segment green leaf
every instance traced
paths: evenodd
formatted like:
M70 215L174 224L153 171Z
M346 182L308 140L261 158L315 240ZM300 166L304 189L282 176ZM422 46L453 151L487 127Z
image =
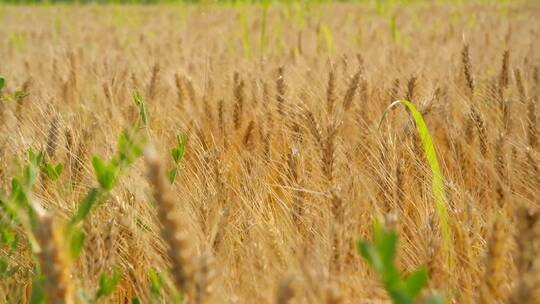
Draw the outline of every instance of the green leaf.
M2 258L0 260L0 276L3 276L7 271L9 266L7 262L8 261L4 261L6 260Z
M163 281L161 276L155 269L151 268L148 271L148 275L150 283L150 292L153 298L159 298L160 294L161 294L161 290L163 286Z
M172 153L173 160L174 160L176 164L179 164L180 160L181 160L185 153L185 148L187 143L188 137L184 134L177 136L177 147L173 148Z
M17 244L17 238L15 234L8 228L5 227L1 229L1 236L2 244L7 247L11 249Z
M91 188L88 192L84 199L81 202L75 214L70 223L73 226L84 220L88 215L92 207L96 202L98 197L99 191L95 188Z
M95 156L92 160L92 164L94 169L97 180L101 187L106 190L111 190L113 186L115 178L116 173L116 169L114 165L106 165L99 157Z
M357 249L358 251L371 267L373 267L376 272L382 272L383 266L382 268L382 263L380 258L374 247L369 244L366 242L362 241L358 241L357 244Z
M58 179L63 170L63 166L62 164L58 164L55 166L49 163L45 163L44 167L44 171L46 175L50 180L55 181Z
M74 229L76 230L72 231L70 242L70 257L73 259L77 259L80 254L81 253L84 246L84 242L86 238L86 236L82 230L78 229Z
M144 100L138 91L134 91L136 92L133 92L133 99L135 104L139 109L139 115L144 125L146 126L148 122L148 113L145 101Z
M137 159L142 156L143 150L140 144L136 142L137 141L133 133L125 129L120 135L118 139L117 152L117 156L113 159L112 163L119 165L130 165Z
M21 183L18 178L13 178L12 180L12 184L11 199L20 206L26 206L28 201L27 198L26 194Z
M167 175L168 179L171 185L172 184L176 181L175 180L177 175L177 168L174 168L170 170Z
M132 304L140 304L140 303L139 299L135 297L136 298L132 298L131 303Z
M97 299L111 295L114 291L121 278L121 275L115 270L111 276L109 277L105 272L101 273L99 281L99 288L96 294L96 299Z
M420 293L422 289L426 286L428 279L428 275L426 269L419 269L407 277L404 283L404 291L410 298L416 299Z
M63 165L61 164L57 164L54 169L55 169L55 171L58 177L63 171Z
M36 167L40 165L44 158L44 153L45 152L41 151L37 154L34 152L32 148L31 147L28 151L28 157L30 164L32 164L36 166Z
M44 286L45 284L45 280L44 276L38 273L34 277L32 284L31 295L30 303L33 304L45 304L45 290Z
M0 78L0 93L1 93L5 85L5 79L1 77Z
M391 265L393 262L396 254L397 238L397 234L393 231L387 231L384 227L375 225L374 234L374 244L381 258L384 265Z
M453 239L449 223L449 217L447 209L447 202L444 185L443 177L442 173L433 142L426 124L421 114L412 103L406 100L397 100L389 105L385 110L379 123L379 129L389 110L400 104L404 104L406 106L415 122L419 136L423 145L424 154L430 166L432 174L432 190L435 201L435 208L438 216L439 226L441 230L443 241L443 252L448 265L451 270L453 269L454 261Z

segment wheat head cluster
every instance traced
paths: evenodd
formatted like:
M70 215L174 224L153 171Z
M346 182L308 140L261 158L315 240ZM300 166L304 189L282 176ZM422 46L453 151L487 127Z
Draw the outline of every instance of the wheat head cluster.
M40 292L45 303L378 303L390 302L381 282L356 251L356 241L371 238L374 219L381 218L400 235L395 264L405 275L422 266L429 271L429 283L422 296L438 291L448 303L540 303L540 150L538 127L540 85L540 6L531 1L498 4L446 4L424 3L394 7L391 12L376 11L371 4L277 4L263 8L257 5L83 6L0 6L0 76L5 79L0 106L0 187L2 242L0 249L0 303L40 303ZM427 123L441 167L448 217L449 241L445 242L434 199L431 174L415 124L406 108L394 108L381 120L389 103L403 98L414 104ZM118 136L127 130L143 134L144 143L132 148L133 138ZM89 200L96 201L88 210L81 208ZM134 155L123 152L127 144Z

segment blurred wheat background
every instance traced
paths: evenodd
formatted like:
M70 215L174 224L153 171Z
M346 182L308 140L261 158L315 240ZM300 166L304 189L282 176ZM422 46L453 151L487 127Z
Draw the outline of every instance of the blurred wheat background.
M0 6L0 76L5 79L0 106L1 262L0 303L172 303L183 294L183 301L193 303L382 303L390 301L376 275L356 252L355 241L371 238L374 219L379 217L398 232L397 269L406 274L423 265L429 271L429 283L424 295L436 290L450 303L540 303L540 146L537 139L540 84L540 5L536 2L413 3L397 4L363 3L184 4L147 6L125 5L76 5ZM414 124L405 108L393 109L381 123L384 108L397 99L409 99L424 117L440 161L446 194L450 243L444 243L431 185L432 175ZM145 157L129 162L110 191L95 179L92 157L113 158L121 131L130 128L145 135ZM32 212L28 221L7 202L17 200L12 178L23 173L28 149L44 152L44 163L63 166L60 174L42 168L32 189L23 189ZM105 194L77 226L84 235L81 251L69 257L73 242L62 233L93 186ZM117 280L113 291L94 297L104 279ZM187 139L183 159L171 158L171 150ZM164 177L172 167L176 178Z

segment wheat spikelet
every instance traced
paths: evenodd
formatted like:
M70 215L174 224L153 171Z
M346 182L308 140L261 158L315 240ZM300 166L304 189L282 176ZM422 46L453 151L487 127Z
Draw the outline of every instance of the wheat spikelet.
M160 79L160 65L157 63L155 63L152 69L152 73L150 81L148 87L148 96L150 100L154 100L156 96Z
M181 110L183 109L185 102L184 91L182 83L182 79L180 75L177 73L174 74L174 75L176 91L176 96L178 101L178 105Z
M200 256L198 263L198 268L195 276L196 282L196 291L194 301L194 303L201 304L206 303L212 292L212 284L214 279L216 275L215 269L214 260L210 253L207 252Z
M80 182L83 174L84 168L84 164L88 157L88 149L85 141L89 141L91 137L91 133L84 132L84 136L81 137L74 157L75 161L73 165L72 171L73 175L73 182L76 183Z
M234 126L236 130L240 129L243 120L244 96L243 87L244 89L244 81L240 77L239 73L235 71L234 77L233 92L235 100L234 108L233 117Z
M516 80L516 86L518 91L518 95L521 102L521 103L525 103L527 100L527 95L525 89L525 88L522 77L521 70L518 68L517 67L514 71L514 75Z
M529 146L534 150L536 150L538 145L537 123L536 110L537 97L533 97L535 98L531 98L527 104L527 137Z
M479 299L479 303L493 303L503 299L503 292L505 280L504 273L505 275L506 248L506 242L505 229L502 216L498 216L494 223L488 245L486 268L484 275L484 279L480 288Z
M284 108L286 89L285 81L284 76L284 69L281 65L278 69L278 71L276 81L276 94L277 108L278 112L282 117L284 114Z
M400 99L400 80L399 78L395 78L393 81L392 86L390 89L389 93L390 95L390 99L393 100L391 101Z
M105 95L107 101L110 107L113 103L113 100L112 91L110 86L108 82L106 81L102 83L102 88Z
M344 239L345 217L345 204L340 194L338 189L332 189L330 195L330 202L331 210L333 217L332 229L333 231L333 243L332 250L333 248L331 268L333 272L337 273L341 273L343 269L344 265L342 257L344 252Z
M254 142L254 137L253 135L255 127L255 123L252 119L246 128L242 141L243 145L248 151L252 151L255 147Z
M192 106L196 109L197 109L197 96L196 92L195 87L191 78L187 76L184 76L183 79L184 84L186 88L187 93L187 97L188 96Z
M79 79L78 64L76 56L74 52L70 51L68 54L68 58L70 67L70 71L69 78L67 83L69 88L72 93L73 102L77 104L79 100L78 101L79 93Z
M351 79L349 83L349 86L343 99L343 107L346 112L352 105L356 94L360 79L361 73L362 72L357 72Z
M222 99L221 98L218 102L218 110L217 108L218 114L218 127L222 135L225 134L226 134L225 125L225 111L224 100Z
M317 145L322 148L324 146L323 141L323 137L321 129L315 118L314 114L308 109L304 107L304 114L308 128L308 129L313 137Z
M462 63L463 69L463 73L465 77L466 84L469 91L470 96L471 98L474 93L475 85L473 75L471 61L469 51L469 45L465 44L463 47L461 54Z
M165 178L165 173L155 151L148 147L145 151L145 158L148 168L148 181L153 185L152 193L158 209L158 216L162 226L161 232L163 238L168 245L168 249L167 253L172 265L171 271L175 284L176 288L186 294L190 294L194 280L194 275L193 254L190 242L180 218L174 212L176 204L166 184Z
M540 258L538 258L540 251L540 213L536 212L531 212L524 207L519 207L516 213L517 221L517 230L515 235L515 239L518 246L516 264L519 274L519 278L517 284L514 288L509 300L509 304L528 303L533 303L540 295Z
M321 148L322 156L322 169L323 173L329 182L332 182L334 178L335 153L336 147L336 139L338 131L338 125L335 123L331 123L327 128L327 132L324 144Z
M102 262L103 260L102 267L108 265L109 267L115 263L116 241L117 241L118 233L117 221L115 217L114 217L107 223L105 232L103 236L103 253ZM114 210L115 214L119 213L118 209Z
M407 83L407 88L406 99L409 101L413 102L415 98L415 92L417 84L417 77L414 75L412 75L409 79Z
M495 146L495 169L499 179L497 182L496 192L497 192L498 205L502 207L504 205L504 201L506 196L506 185L508 185L508 177L506 171L505 146L505 138L503 134L500 134Z
M335 85L336 87L335 80L335 73L333 69L334 68L331 68L328 75L328 80L326 92L326 107L327 113L332 114L333 112L336 98L335 95Z
M58 116L55 115L50 125L47 139L46 148L46 152L47 156L50 160L54 159L54 156L56 152L58 143L58 136L59 120Z
M480 149L481 155L486 156L488 149L487 128L484 120L481 116L476 106L472 105L470 109L470 117L476 128L479 140Z
M499 85L503 91L508 87L509 83L509 51L505 50L503 54L501 66L501 69L499 77Z
M43 210L38 210L36 219L38 226L36 236L41 248L38 254L41 266L41 270L45 277L45 285L46 297L49 303L60 304L64 303L69 304L73 303L73 293L69 271L67 258L65 254L60 232L55 228L52 216Z

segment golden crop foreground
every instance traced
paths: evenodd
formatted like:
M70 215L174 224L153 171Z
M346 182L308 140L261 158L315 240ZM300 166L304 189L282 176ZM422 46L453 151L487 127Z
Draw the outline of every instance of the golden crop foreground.
M366 4L302 4L134 6L0 6L0 100L0 303L21 303L141 303L378 303L390 301L377 275L357 253L354 242L371 238L375 218L382 218L399 233L396 266L405 276L424 266L429 271L429 283L419 302L436 290L450 303L539 303L540 297L540 149L537 124L540 94L540 6L530 1L505 4L416 4L373 8ZM433 139L426 158L415 124L422 116ZM384 111L393 102L406 98L418 109L389 110L381 124Z

